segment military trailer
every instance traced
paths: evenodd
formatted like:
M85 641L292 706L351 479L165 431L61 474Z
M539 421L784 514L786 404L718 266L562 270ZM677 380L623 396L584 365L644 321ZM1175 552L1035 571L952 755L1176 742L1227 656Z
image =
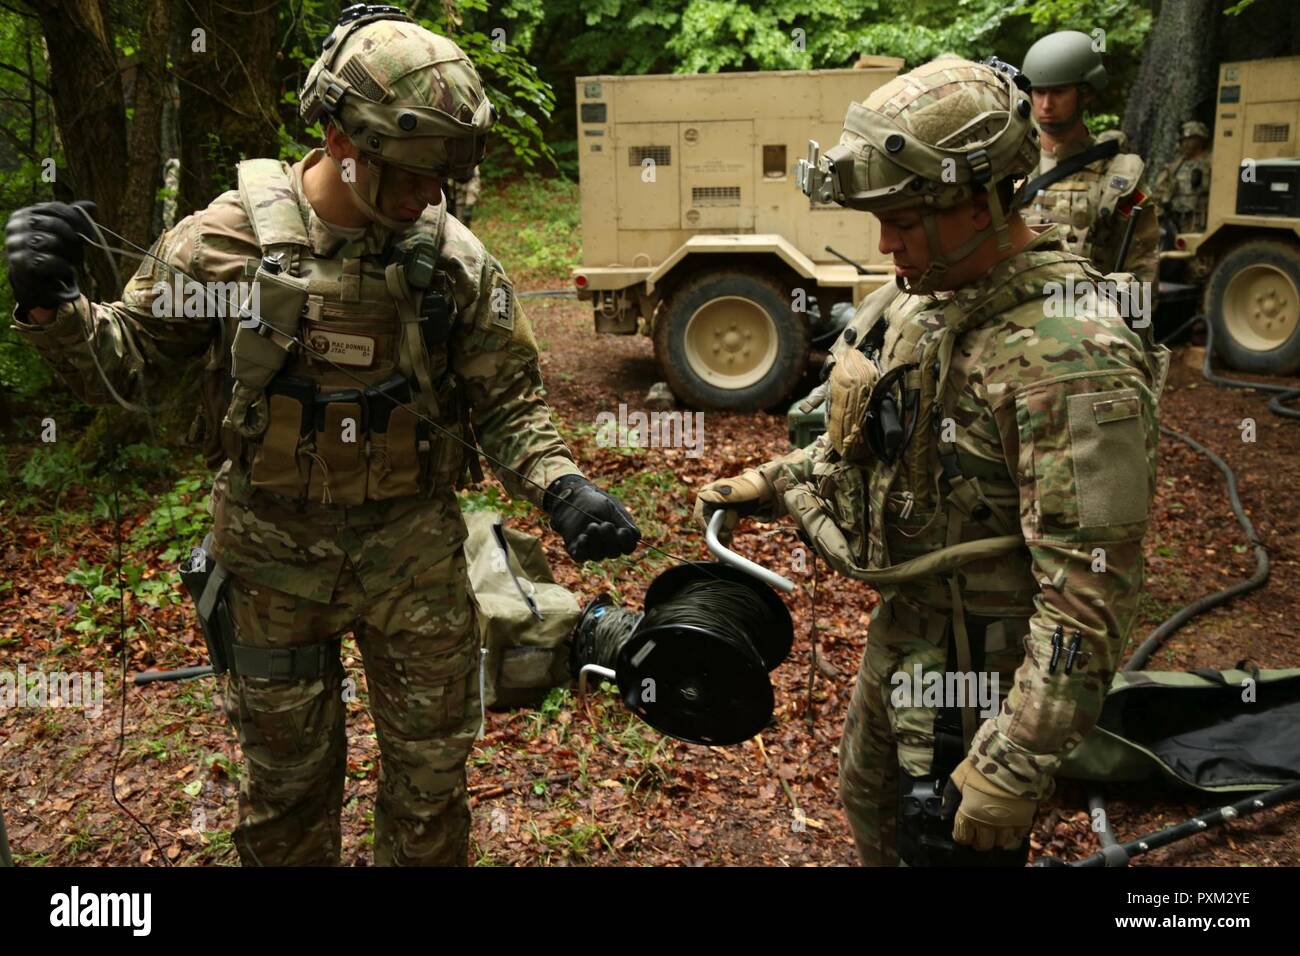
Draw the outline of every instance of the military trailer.
M830 205L812 205L794 186L794 166L807 152L809 138L828 146L837 142L848 104L862 100L898 73L902 59L874 56L855 69L686 75L598 76L577 78L583 260L571 273L580 298L592 302L597 333L651 335L662 371L679 399L695 407L751 411L787 401L806 370L811 342L829 344L846 309L892 277L892 266L879 255L875 218ZM828 246L857 264L853 266L826 250Z
M1199 288L1203 311L1214 324L1216 351L1225 362L1241 371L1288 376L1300 370L1300 56L1221 64L1217 96L1211 183L1205 231L1177 235L1172 250L1161 253L1161 275Z

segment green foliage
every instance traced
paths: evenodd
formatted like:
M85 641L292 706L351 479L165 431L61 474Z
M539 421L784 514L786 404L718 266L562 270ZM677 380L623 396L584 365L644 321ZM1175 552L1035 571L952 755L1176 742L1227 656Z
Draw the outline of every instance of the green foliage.
M497 108L500 117L494 131L524 166L530 167L543 158L554 167L556 159L545 139L540 121L548 120L556 99L551 85L542 79L523 47L510 41L509 30L500 23L503 10L491 12L487 0L462 0L454 17L445 11L435 19L421 18L422 24L435 32L451 36L470 58L483 79L489 97Z
M475 231L498 260L502 262L516 280L524 273L532 272L565 275L571 265L580 260L580 207L576 185L563 177L527 174L498 190L486 190L476 210Z
M25 463L19 476L22 483L28 490L37 491L59 490L70 484L79 483L86 479L87 467L76 458L69 443L57 443L42 445L33 450Z
M133 532L130 538L131 547L137 549L151 549L166 545L158 559L168 565L177 563L186 555L191 544L201 539L211 525L211 517L207 508L204 479L198 475L181 478L170 491L164 493L151 513Z
M527 501L513 499L505 496L496 484L484 484L480 490L465 490L458 495L462 512L495 511L506 517L521 516L527 514L530 507Z

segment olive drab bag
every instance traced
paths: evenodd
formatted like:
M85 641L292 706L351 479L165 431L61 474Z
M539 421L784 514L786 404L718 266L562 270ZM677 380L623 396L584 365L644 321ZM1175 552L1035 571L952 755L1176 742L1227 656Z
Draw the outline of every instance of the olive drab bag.
M581 612L576 596L554 581L538 539L504 525L499 513L483 511L465 514L469 534L465 546L472 600L477 612L477 625L483 652L482 668L484 706L502 708L539 705L551 688L569 684L569 642Z
M1300 668L1269 670L1244 670L1239 668L1222 671L1204 669L1191 672L1121 672L1113 680L1096 727L1066 759L1057 777L1106 782L1133 782L1162 777L1204 792L1240 792L1272 789L1300 779Z

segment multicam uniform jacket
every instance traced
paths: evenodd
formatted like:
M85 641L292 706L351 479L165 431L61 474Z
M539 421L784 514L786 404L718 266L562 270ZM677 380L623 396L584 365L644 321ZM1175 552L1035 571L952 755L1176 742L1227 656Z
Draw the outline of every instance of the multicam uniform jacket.
M1024 657L999 715L980 725L972 743L983 771L1011 791L1041 799L1061 761L1094 725L1133 622L1143 577L1142 544L1155 484L1159 372L1121 316L1052 295L1055 283L1102 279L1083 259L1064 251L1059 227L1052 227L973 286L935 297L898 295L877 320L886 324L882 341L867 302L833 352L842 363L848 350L877 342L879 373L910 365L902 379L903 392L917 391L912 438L893 464L853 441L837 451L827 434L809 446L759 468L777 493L778 511L791 514L834 568L877 584L888 603L919 613L953 614L954 593L964 613L1005 624L1006 639L1023 641ZM880 569L933 560L948 547L1011 537L1014 550L881 586ZM1077 648L1069 671L1054 661L1054 645Z
M47 327L15 321L15 325L85 401L102 404L113 400L104 379L127 401L147 404L155 398L146 386L166 369L207 354L206 401L195 432L217 473L212 493L215 558L236 574L300 597L328 603L345 561L353 565L366 593L380 593L455 552L466 535L455 494L469 454L456 439L476 444L501 466L495 471L510 492L539 504L547 484L564 474L581 473L552 424L543 396L535 337L500 265L473 235L439 206L428 209L408 233L437 237L435 284L449 304L450 326L429 339L429 366L435 372L439 429L430 429L380 396L358 397L359 381L375 389L402 373L398 313L384 271L399 237L377 225L351 230L331 226L318 217L302 193L302 173L325 156L317 149L289 170L281 165L268 178L264 160L242 165L240 190L229 191L160 237L116 303L90 303L85 297L63 306ZM261 438L245 439L220 424L229 396L230 344L239 322L234 308L186 310L174 294L180 273L202 283L234 283L250 279L268 244L248 206L250 193L269 198L296 245L292 272L309 280L300 336L312 351L294 353L275 382L295 382L299 391L270 398L271 424ZM348 370L346 374L319 358L323 353ZM340 440L349 421L361 432ZM326 397L350 399L326 405Z

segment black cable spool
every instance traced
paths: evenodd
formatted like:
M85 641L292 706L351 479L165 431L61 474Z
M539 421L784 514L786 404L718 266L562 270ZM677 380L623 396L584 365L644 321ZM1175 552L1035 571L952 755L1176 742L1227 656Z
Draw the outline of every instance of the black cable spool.
M571 662L575 674L585 664L593 663L614 669L623 703L658 731L684 741L709 745L737 744L757 734L770 721L775 701L768 672L787 658L793 642L793 625L787 608L771 588L743 572L723 564L701 563L678 566L657 577L646 593L644 615L618 608L604 595L588 606L576 630Z

